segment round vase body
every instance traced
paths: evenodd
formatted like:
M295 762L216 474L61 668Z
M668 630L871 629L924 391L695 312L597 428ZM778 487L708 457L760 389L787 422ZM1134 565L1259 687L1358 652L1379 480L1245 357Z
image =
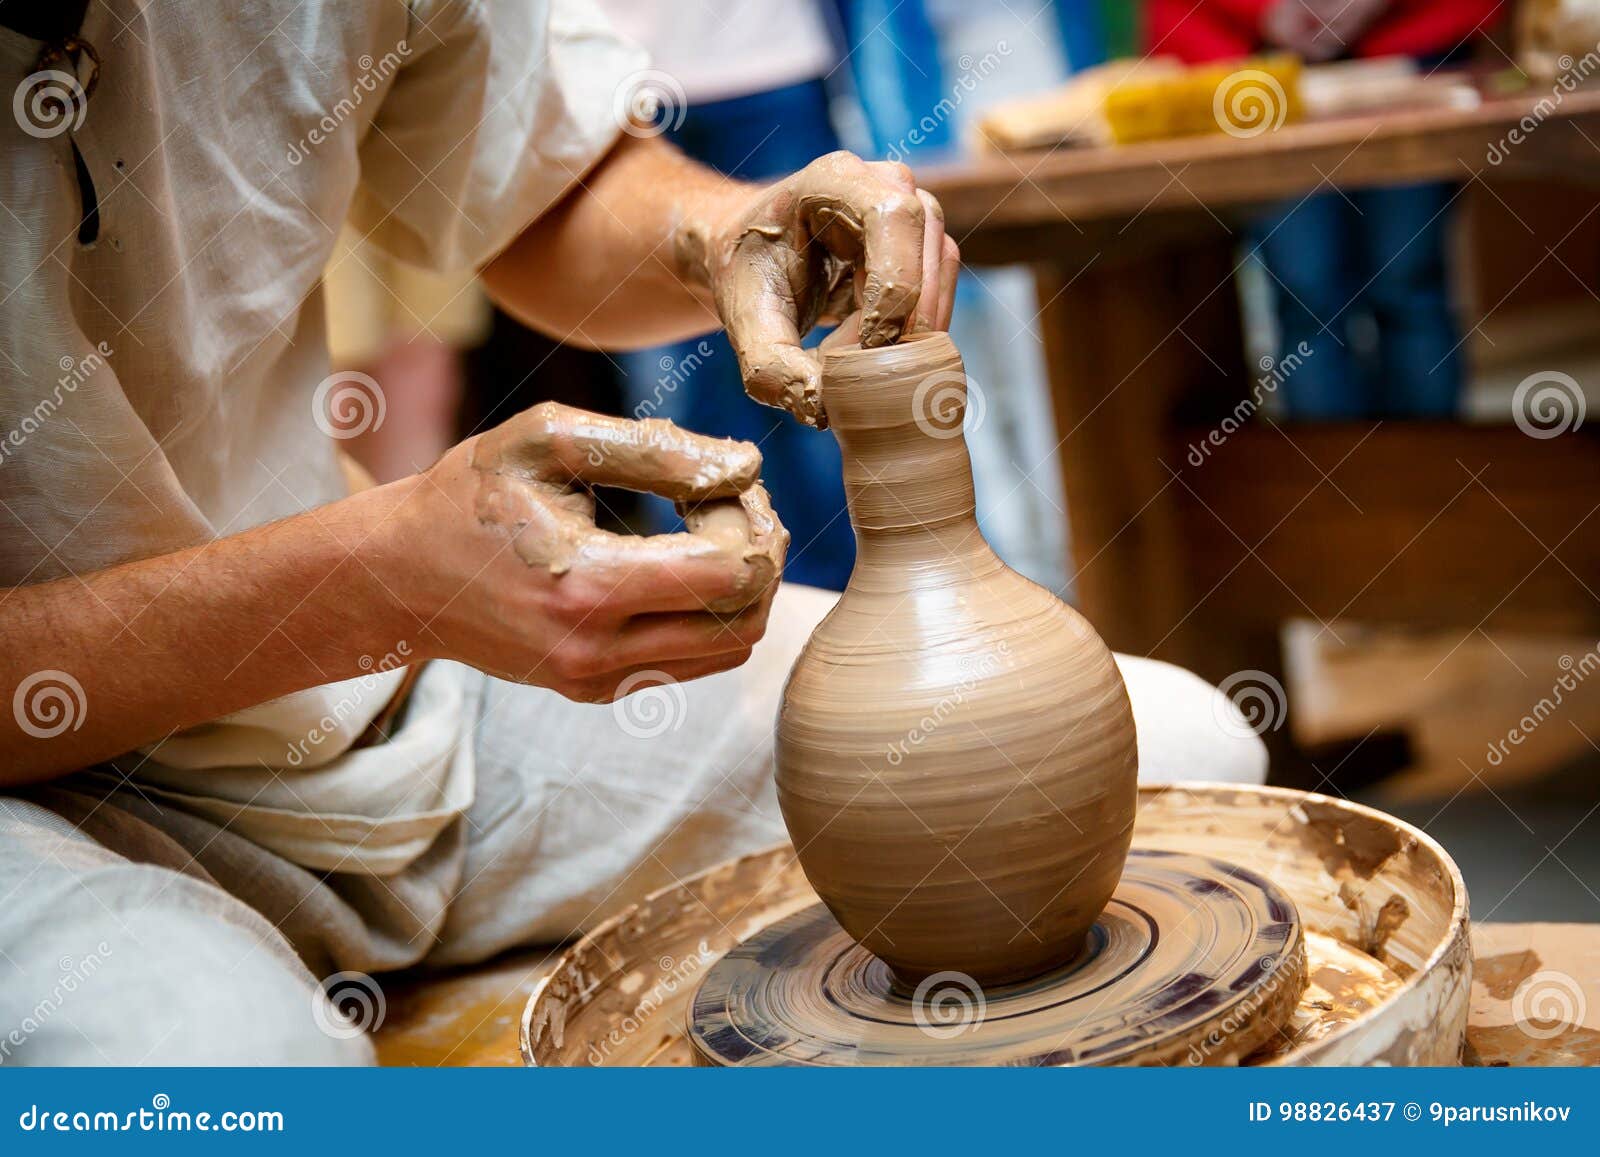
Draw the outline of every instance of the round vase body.
M1002 564L983 539L975 521L970 465L962 433L966 377L949 336L933 334L874 350L847 349L826 355L823 402L841 445L859 557L848 588L797 659L784 692L777 725L777 792L785 820L808 879L843 928L886 963L908 988L939 972L961 972L986 986L1039 974L1073 956L1118 883L1131 837L1136 795L1136 736L1125 687L1109 650L1079 613Z

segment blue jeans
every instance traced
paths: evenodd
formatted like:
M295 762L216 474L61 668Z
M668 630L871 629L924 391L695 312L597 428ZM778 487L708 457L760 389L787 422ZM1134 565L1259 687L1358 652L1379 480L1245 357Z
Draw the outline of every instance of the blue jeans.
M1267 215L1252 227L1251 245L1268 270L1280 331L1280 356L1290 368L1281 387L1291 419L1332 421L1371 418L1451 418L1457 414L1464 374L1460 333L1451 309L1445 248L1457 185L1433 183L1318 195ZM1375 348L1357 349L1351 322L1368 318L1376 335Z
M783 412L757 403L745 394L736 359L724 334L718 333L627 356L623 389L629 416L665 416L694 432L753 441L764 455L763 475L779 516L793 537L784 577L810 585L841 591L854 565L855 541L846 510L839 450L833 435L808 428ZM739 98L693 106L671 138L689 155L729 175L758 180L786 174L839 147L828 116L827 95L819 80ZM669 530L678 523L670 505L655 499L645 506L650 530ZM821 339L814 333L807 346Z

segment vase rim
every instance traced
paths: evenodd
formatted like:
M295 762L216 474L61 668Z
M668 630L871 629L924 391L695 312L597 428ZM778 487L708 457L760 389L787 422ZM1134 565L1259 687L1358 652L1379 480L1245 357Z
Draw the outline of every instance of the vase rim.
M948 332L928 331L906 336L897 344L867 348L855 344L826 349L823 360L823 403L830 425L848 430L900 425L916 421L919 404L925 409L934 394L947 405L953 392L963 403L968 388L961 356Z

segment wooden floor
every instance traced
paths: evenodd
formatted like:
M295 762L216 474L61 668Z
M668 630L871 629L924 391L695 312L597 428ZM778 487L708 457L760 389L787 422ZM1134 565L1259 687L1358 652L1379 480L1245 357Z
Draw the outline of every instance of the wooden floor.
M1460 813L1476 799L1510 800L1563 768L1600 758L1600 675L1574 695L1497 765L1486 760L1487 747L1531 711L1573 663L1598 645L1596 640L1499 636L1378 633L1340 626L1343 647L1311 628L1292 628L1289 634L1291 692L1300 736L1310 741L1365 733L1374 727L1404 724L1413 735L1418 761L1367 798L1424 821L1441 803ZM475 969L385 985L388 1012L376 1039L381 1062L388 1065L518 1065L518 1018L532 988L550 965L550 952L518 954ZM1563 918L1594 923L1581 937L1548 924L1512 924L1474 928L1480 955L1498 959L1487 973L1491 989L1475 986L1474 1041L1484 1063L1528 1063L1526 1034L1502 1031L1504 998L1494 997L1494 977L1530 951L1549 968L1565 959L1577 975L1600 957L1600 898L1578 890L1582 885L1550 865L1552 888L1568 887L1575 905ZM1476 919L1494 906L1501 921L1514 917L1490 884L1479 889L1473 874L1489 869L1503 839L1466 836L1461 844L1444 839L1467 872ZM1505 872L1523 894L1539 880L1511 864ZM1588 804L1563 814L1560 835L1600 796L1593 790ZM1494 804L1490 816L1499 829L1516 826ZM1600 1033L1591 1032L1571 1047L1594 1051ZM1591 833L1580 833L1566 846L1569 857L1574 847ZM1600 992L1591 1003L1600 1018Z
M518 1034L521 1012L535 984L554 963L554 953L541 950L507 956L489 964L444 975L384 986L387 1005L384 1020L374 1038L381 1064L392 1066L519 1066Z

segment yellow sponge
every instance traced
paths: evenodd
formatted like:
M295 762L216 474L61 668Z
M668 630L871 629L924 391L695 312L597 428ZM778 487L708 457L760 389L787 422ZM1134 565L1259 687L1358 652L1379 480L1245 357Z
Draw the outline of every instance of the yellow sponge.
M1105 94L1104 113L1115 143L1130 143L1220 132L1237 137L1255 137L1301 117L1300 81L1302 62L1293 55L1271 55L1220 64L1191 67L1172 74L1123 81Z

